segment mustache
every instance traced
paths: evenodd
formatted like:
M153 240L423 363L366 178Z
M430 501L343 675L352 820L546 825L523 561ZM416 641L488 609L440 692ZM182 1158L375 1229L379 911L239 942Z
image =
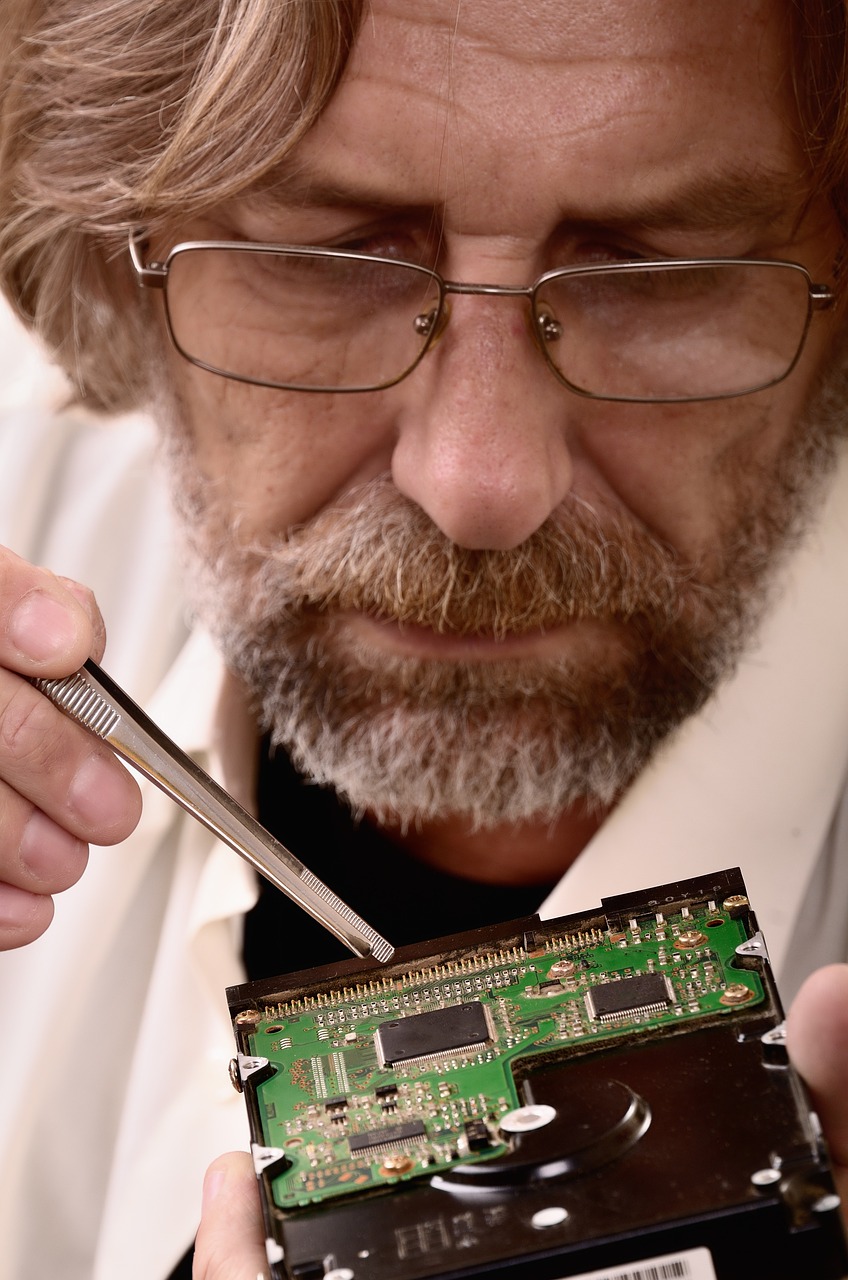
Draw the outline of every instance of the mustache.
M562 508L521 545L508 551L472 550L453 544L418 506L399 493L389 477L380 477L357 490L346 505L326 509L304 526L290 531L274 549L250 549L254 578L253 602L261 614L294 620L307 615L347 611L363 613L444 634L502 636L546 629L581 618L651 619L654 630L673 627L679 619L685 599L708 590L670 548L632 522L599 514L575 501Z

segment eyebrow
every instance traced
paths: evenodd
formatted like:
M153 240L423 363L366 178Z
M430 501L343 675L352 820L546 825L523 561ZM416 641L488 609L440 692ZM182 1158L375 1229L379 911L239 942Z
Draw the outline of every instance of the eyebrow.
M292 172L278 170L259 187L250 189L237 199L247 197L269 212L279 209L287 210L337 208L365 208L377 211L420 208L425 207L425 201L401 202L365 185L346 186L300 170Z
M563 208L561 222L573 224L603 226L613 229L708 232L753 228L767 228L783 222L790 231L802 219L811 198L809 186L802 177L763 167L741 171L733 169L699 176L663 194L634 195L632 201L613 202L590 209ZM354 208L383 212L423 210L432 207L423 200L400 201L364 184L346 186L302 169L280 169L260 187L246 194L267 211Z
M767 227L783 222L793 226L802 218L811 197L809 186L801 178L761 168L744 172L732 171L702 176L663 197L648 200L630 209L611 210L601 219L613 225L623 224L653 230L687 229L708 231L742 227Z

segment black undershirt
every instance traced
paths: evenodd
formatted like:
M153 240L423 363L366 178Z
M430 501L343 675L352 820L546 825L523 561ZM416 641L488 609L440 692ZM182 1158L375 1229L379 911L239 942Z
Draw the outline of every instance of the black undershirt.
M397 946L515 918L534 912L553 885L490 885L445 874L417 860L368 823L356 824L332 790L304 782L282 751L272 755L263 742L258 775L258 820L375 929ZM257 904L245 917L243 956L248 979L256 979L350 958L347 948L263 879ZM191 1280L192 1248L167 1280Z

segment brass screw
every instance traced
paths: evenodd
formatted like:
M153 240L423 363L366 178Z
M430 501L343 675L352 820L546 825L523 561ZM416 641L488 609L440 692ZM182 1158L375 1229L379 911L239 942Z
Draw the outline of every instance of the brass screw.
M743 895L732 895L723 901L723 906L725 910L730 911L746 907L750 904L747 897Z
M752 998L753 994L752 990L744 984L738 983L727 985L720 999L720 1003L724 1005L738 1005L744 1003Z
M707 942L707 936L701 932L692 929L681 932L676 939L674 944L677 949L690 949L701 945Z
M413 1160L408 1156L401 1153L389 1153L383 1158L379 1172L386 1176L396 1176L410 1171L414 1166Z
M256 1026L261 1020L261 1015L257 1010L249 1009L243 1011L236 1015L235 1022L239 1027L248 1026Z
M234 1058L229 1061L229 1074L230 1080L237 1093L243 1093L243 1086L239 1071L238 1059Z

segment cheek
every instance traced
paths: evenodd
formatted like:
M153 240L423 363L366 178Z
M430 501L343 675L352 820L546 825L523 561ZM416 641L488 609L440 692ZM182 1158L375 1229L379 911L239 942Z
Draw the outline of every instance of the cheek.
M276 532L309 518L351 489L388 470L391 456L390 406L384 392L379 396L328 396L279 392L219 378L182 363L171 371L178 397L180 425L191 435L193 458L201 474L238 517L245 535Z
M660 538L693 561L707 555L745 503L755 502L759 490L765 497L775 460L788 434L794 414L772 399L759 396L710 404L670 406L594 406L597 422L583 426L576 445L575 490L581 496L624 508Z

